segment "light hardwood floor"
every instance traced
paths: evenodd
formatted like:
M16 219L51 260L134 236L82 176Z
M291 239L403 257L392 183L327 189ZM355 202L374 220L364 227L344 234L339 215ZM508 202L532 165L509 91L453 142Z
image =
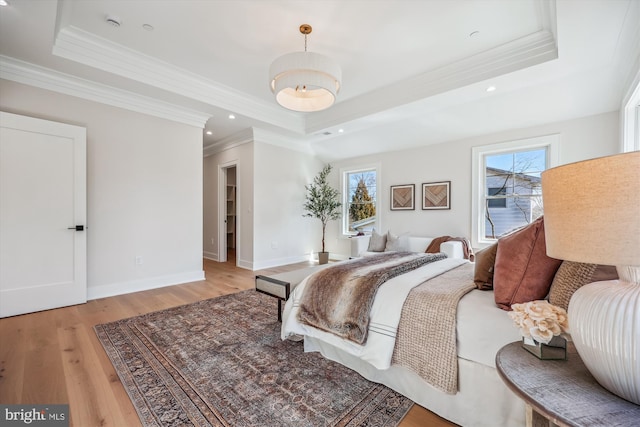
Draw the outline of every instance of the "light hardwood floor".
M203 260L206 280L197 282L90 301L85 304L8 318L0 319L0 404L70 404L71 425L78 427L109 426L119 427L140 426L139 419L116 373L92 328L96 325L213 297L253 288L255 274L272 274L306 267L308 262L253 272L235 267L235 261L231 256L229 262L223 263ZM420 407L415 405L399 426L404 427L431 426L435 427L456 426ZM277 306L274 299L274 317Z

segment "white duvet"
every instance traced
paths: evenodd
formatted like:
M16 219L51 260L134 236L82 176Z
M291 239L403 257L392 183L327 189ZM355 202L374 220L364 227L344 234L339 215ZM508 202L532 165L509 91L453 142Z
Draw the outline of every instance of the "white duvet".
M390 367L394 348L397 330L403 305L411 289L427 280L468 262L467 260L450 258L427 264L419 268L391 279L381 285L377 292L371 311L367 342L363 346L343 339L337 336L298 322L297 318L301 297L307 284L307 277L295 288L285 305L283 316L281 334L282 339L295 335L310 336L328 343L369 363L378 369L386 369Z

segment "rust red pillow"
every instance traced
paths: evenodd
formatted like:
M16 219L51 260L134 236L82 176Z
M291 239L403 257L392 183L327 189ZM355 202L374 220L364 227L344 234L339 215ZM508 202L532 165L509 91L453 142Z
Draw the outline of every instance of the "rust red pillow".
M551 258L546 255L545 239L543 218L541 217L524 228L498 240L498 245L494 270L493 284L495 301L497 306L505 310L511 310L512 304L544 299L547 295L556 272L561 264L561 260Z

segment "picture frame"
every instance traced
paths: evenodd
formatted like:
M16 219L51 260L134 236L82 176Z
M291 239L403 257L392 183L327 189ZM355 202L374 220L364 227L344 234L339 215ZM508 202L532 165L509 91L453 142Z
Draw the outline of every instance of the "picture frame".
M398 210L415 210L415 184L406 184L404 185L395 185L390 187L391 194L390 201L391 206L390 207L391 211Z
M451 209L450 197L451 187L451 181L442 181L438 182L422 183L422 210L444 210Z

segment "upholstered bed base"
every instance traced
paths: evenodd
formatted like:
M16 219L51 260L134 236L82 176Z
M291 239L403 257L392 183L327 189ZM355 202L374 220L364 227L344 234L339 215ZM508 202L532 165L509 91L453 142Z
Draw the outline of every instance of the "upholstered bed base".
M328 344L310 337L305 337L305 351L318 351L325 357L353 369L369 380L386 385L411 399L418 404L446 419L463 426L484 426L488 427L503 426L525 426L525 410L523 402L512 393L500 379L495 368L478 363L459 358L459 392L454 395L447 395L435 389L410 370L401 366L394 365L389 370L377 370L369 364Z

